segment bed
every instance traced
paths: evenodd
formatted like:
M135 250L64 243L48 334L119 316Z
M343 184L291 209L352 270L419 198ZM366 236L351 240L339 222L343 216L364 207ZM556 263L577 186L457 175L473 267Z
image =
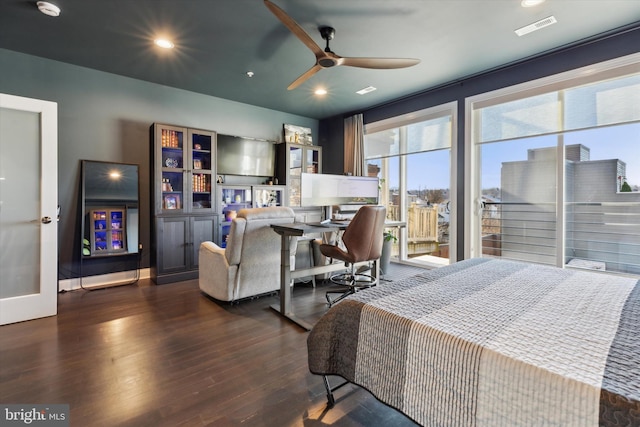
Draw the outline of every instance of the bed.
M493 259L481 258L463 261L392 283L385 283L351 296L327 311L310 332L307 340L309 368L312 373L325 376L330 405L334 399L326 375L337 375L368 390L378 399L425 426L526 426L530 425L579 426L640 426L640 281L636 278Z

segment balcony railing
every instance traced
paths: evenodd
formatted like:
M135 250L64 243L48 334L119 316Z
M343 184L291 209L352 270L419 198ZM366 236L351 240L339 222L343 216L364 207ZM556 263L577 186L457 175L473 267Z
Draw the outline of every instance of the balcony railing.
M413 203L408 208L406 221L407 237L407 252L410 257L428 254L438 256L448 257L448 252L443 254L444 246L448 245L448 234L449 224L445 221L439 221L438 208L437 204L427 206ZM401 221L400 209L398 205L387 205L387 219L393 221ZM394 255L398 253L396 244L394 250ZM390 232L397 232L397 229L393 230L389 229Z
M565 204L565 246L564 261L566 265L640 275L640 200L628 202L575 202ZM482 250L484 255L555 265L557 257L558 244L556 235L557 225L557 214L555 204L549 203L517 203L485 202L482 217Z

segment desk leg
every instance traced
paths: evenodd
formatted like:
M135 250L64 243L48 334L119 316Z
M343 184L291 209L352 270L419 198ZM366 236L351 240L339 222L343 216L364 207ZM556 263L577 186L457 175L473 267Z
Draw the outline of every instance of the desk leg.
M281 235L281 273L280 308L280 312L285 316L289 315L291 311L290 307L291 303L290 270L290 237L286 235Z
M290 236L283 234L281 236L281 276L280 291L280 305L271 305L271 308L275 310L288 319L307 330L312 330L312 325L305 321L296 317L291 306L291 301L292 299L290 281L291 281L290 272Z
M381 260L377 259L373 261L372 276L376 284L379 284L380 276L380 271L379 267L380 265L380 261Z

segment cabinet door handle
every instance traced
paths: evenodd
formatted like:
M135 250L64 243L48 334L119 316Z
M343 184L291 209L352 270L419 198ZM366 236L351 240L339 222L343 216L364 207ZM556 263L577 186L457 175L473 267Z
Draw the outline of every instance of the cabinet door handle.
M52 222L52 221L51 217L47 216L41 218L41 222L44 224L48 224Z

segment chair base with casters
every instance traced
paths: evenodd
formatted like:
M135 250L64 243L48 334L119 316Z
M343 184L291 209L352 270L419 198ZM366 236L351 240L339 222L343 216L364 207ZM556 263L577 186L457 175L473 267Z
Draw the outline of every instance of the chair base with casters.
M347 287L347 290L343 291L326 291L326 299L329 307L361 289L369 288L377 285L378 279L371 275L361 273L371 269L366 267L363 271L362 266L356 270L355 264L344 264L351 269L349 272L339 274L331 276L329 280L334 284ZM330 294L340 294L336 299L331 299Z

